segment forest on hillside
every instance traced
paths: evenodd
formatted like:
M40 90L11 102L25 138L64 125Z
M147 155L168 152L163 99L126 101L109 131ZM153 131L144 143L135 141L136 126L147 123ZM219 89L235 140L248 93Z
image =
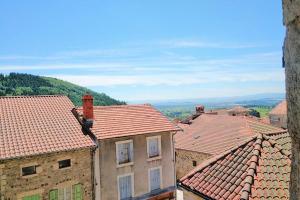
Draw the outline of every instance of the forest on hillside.
M117 105L126 104L125 102L114 99L103 93L98 93L84 87L79 86L68 82L53 78L33 75L27 74L14 73L10 73L9 75L0 74L0 96L17 96L22 95L26 96L31 95L65 95L69 97L73 103L77 106L81 106L81 101L82 95L88 92L94 96L94 105Z

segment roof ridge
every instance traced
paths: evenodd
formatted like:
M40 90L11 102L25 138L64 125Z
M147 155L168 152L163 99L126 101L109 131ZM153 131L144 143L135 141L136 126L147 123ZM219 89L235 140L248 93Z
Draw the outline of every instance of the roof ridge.
M4 98L2 99L7 98L30 98L45 97L68 97L65 95L29 95L25 96L27 95L12 96L11 95L9 96L0 96L0 98Z
M240 200L248 200L251 192L251 187L254 182L254 178L257 168L258 164L259 156L261 152L262 146L262 142L263 138L262 134L259 134L255 142L254 148L252 152L253 153L250 160L250 164L248 168L248 172L246 176L244 185L241 191L242 191Z
M200 171L204 168L210 165L215 163L216 162L220 159L226 156L232 152L236 150L240 147L245 145L251 141L258 137L257 135L253 137L249 137L247 140L243 141L235 146L234 146L228 150L222 153L212 157L209 159L203 162L192 170L187 174L180 179L180 182L184 181L187 178L194 174L195 172Z
M291 154L282 147L283 146L279 144L276 142L277 141L273 139L269 136L264 134L263 137L264 139L268 141L271 145L273 147L278 149L280 153L286 156L291 159Z

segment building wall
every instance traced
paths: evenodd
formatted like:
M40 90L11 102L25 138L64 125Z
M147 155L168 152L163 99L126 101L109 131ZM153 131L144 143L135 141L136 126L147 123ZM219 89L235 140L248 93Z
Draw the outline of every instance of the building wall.
M157 134L138 135L136 136L99 140L100 148L100 176L101 196L101 200L113 200L118 199L118 193L117 176L132 173L134 174L134 197L136 197L149 193L148 184L148 169L151 168L161 166L162 168L162 176L163 188L175 186L175 172L173 159L174 153L172 146L171 133L161 133ZM134 156L133 161L134 161L133 165L124 167L117 168L116 155L116 142L119 141L130 140L131 138L133 141L133 148ZM161 135L161 146L162 158L158 160L151 161L147 161L147 137Z
M193 161L196 161L196 165L202 164L201 163L205 160L212 156L209 154L196 152L179 149L175 149L176 155L176 176L177 180L179 179L196 167L194 166L193 165Z
M49 190L67 187L78 183L82 184L84 192L83 193L83 199L87 200L92 198L92 163L91 149L83 149L81 150L55 153L10 160L4 160L0 161L0 181L1 183L0 188L1 200L18 200L25 196L37 194L40 194L43 200L49 200ZM27 165L32 165L30 164L38 165L37 170L37 174L28 176L21 176L21 167ZM66 159L71 159L71 168L58 169L58 160L63 160Z
M189 191L182 188L179 189L183 192L183 200L203 200L205 199Z
M269 114L270 123L275 126L281 128L285 128L286 130L287 126L287 115L281 115Z

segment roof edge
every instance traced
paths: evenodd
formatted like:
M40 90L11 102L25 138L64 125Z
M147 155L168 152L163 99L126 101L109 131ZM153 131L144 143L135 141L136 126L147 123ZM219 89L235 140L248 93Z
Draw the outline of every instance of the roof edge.
M235 146L234 146L228 150L218 155L214 156L202 163L196 167L191 171L180 179L180 182L184 181L186 179L191 176L198 171L199 171L208 166L215 163L216 162L220 159L226 156L230 153L234 151L240 147L257 138L258 137L257 135L252 137L251 137L244 141L240 143Z

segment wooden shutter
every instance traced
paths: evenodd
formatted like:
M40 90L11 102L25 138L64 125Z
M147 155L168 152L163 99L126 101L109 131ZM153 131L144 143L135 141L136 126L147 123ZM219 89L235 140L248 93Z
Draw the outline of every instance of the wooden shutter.
M118 144L118 164L121 164L131 162L133 161L133 146L132 142L127 142L129 143L124 143Z
M158 142L158 138L153 138L149 139L149 145L148 143L149 147L148 147L149 149L149 155L150 159L152 157L159 156L159 151Z
M83 199L83 195L82 186L81 184L75 184L77 185L73 185L73 200L81 200Z
M131 180L132 182L132 178L129 174L129 176L120 177L119 180L119 187L120 199L123 200L121 199L126 199L132 197L132 185Z
M160 189L161 182L161 178L160 169L158 168L156 169L154 169L150 170L150 190L152 191L158 189Z
M36 194L38 195L34 195L23 197L22 200L40 200L40 195Z
M49 193L49 200L58 200L58 191L56 188L55 190L51 190Z

